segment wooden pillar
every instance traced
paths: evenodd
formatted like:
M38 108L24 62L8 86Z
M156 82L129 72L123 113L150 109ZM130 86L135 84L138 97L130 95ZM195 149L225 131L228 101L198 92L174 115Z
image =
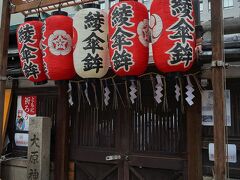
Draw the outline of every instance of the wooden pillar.
M223 35L224 31L223 30L223 17L222 0L215 0L211 2L211 22L212 32L211 30L212 36L212 81L213 92L214 112L214 152L215 156L214 168L215 180L224 180L226 177L226 164L225 129L225 115L224 110L225 112L224 91L224 48Z
M55 152L54 173L54 179L57 180L68 180L69 158L69 145L70 147L69 140L69 118L70 120L69 113L68 92L67 94L68 87L68 83L65 81L58 81L56 83L58 87L57 116L56 124L55 143Z
M199 0L194 0L193 3L194 7L195 21L196 25L200 25L201 24L200 17L200 4Z
M188 163L187 167L188 167L187 173L188 177L189 180L202 180L203 177L202 172L202 126L201 121L202 123L201 112L201 95L199 91L197 89L196 93L195 104L187 109L187 149Z
M0 28L0 136L1 134L0 141L0 154L2 151L2 145L4 141L2 138L3 117L4 99L5 94L6 78L5 80L6 74L7 64L8 56L8 52L9 36L10 16L9 1L7 0L1 0L0 5L1 10L0 11L0 17L1 21Z

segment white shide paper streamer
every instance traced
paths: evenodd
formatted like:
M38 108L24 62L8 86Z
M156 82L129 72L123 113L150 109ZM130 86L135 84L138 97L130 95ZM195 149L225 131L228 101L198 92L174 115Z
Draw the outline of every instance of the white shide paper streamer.
M194 90L195 91L192 84L190 80L190 78L191 77L187 76L187 81L188 85L186 86L187 92L185 93L187 96L185 99L190 106L192 106L194 104L193 100L195 96L193 94Z
M85 83L86 87L84 91L85 95L85 96L90 106L91 104L88 93L88 83L87 82Z
M69 102L70 106L73 106L74 102L73 104L72 93L72 86L70 82L68 84L68 92L67 90L69 98L68 101Z
M179 98L181 93L180 92L180 88L178 84L176 82L175 89L175 97L177 101L178 102L179 102Z
M163 96L162 92L163 88L163 84L162 79L160 75L157 75L156 77L157 83L155 87L156 91L155 89L155 94L154 98L159 105L162 101L162 99L161 99Z
M132 81L131 79L131 83L130 90L132 91L129 92L131 103L134 104L135 100L137 97L136 93L137 91L136 86L133 79Z
M109 104L110 97L109 94L110 96L110 91L107 85L106 86L104 89L104 102L107 107Z

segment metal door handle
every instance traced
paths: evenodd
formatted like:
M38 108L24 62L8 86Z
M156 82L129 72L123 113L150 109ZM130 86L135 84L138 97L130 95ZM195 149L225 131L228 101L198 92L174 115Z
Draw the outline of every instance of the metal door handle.
M119 160L122 158L121 155L109 155L111 156L106 156L106 161L110 161Z

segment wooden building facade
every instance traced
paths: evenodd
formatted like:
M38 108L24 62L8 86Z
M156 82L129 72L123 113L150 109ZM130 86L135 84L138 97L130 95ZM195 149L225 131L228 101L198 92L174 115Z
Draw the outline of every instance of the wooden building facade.
M90 82L96 85L91 87L90 94L91 106L85 96L82 88L84 85L78 80L71 81L72 89L71 94L73 98L73 106L69 106L69 101L68 82L57 82L46 87L37 87L31 86L26 87L19 85L26 80L17 79L12 79L13 97L10 120L8 128L10 133L11 151L18 154L25 154L27 149L15 147L14 140L17 96L22 95L32 95L37 96L37 116L49 116L53 120L52 135L51 158L54 163L55 180L66 180L68 175L68 166L70 161L75 163L75 180L91 180L157 180L161 179L168 180L195 180L202 179L203 173L210 176L213 163L208 161L208 154L207 149L208 143L213 141L213 131L211 127L202 127L201 110L201 96L199 91L195 91L194 105L190 107L186 105L183 111L181 104L172 103L173 96L171 92L167 95L168 103L168 108L156 105L153 98L154 94L153 89L154 85L151 76L139 80L140 93L141 97L135 105L130 105L126 89L126 84L124 79L116 79L117 91L114 84L110 82L111 95L112 101L108 107L102 105L103 100L100 91L96 93L94 89L101 89L100 81ZM227 81L227 85L231 92L232 120L232 125L229 129L229 141L233 143L237 144L239 155L240 144L239 103L239 79L231 79ZM12 77L18 76L19 60L16 54L10 56L8 61L11 62L12 56L16 61L16 63L9 63L8 75ZM239 163L240 159L238 155L238 164L232 165L230 169L233 177L240 177ZM149 64L149 72L157 73L156 69ZM197 89L196 83L194 88Z

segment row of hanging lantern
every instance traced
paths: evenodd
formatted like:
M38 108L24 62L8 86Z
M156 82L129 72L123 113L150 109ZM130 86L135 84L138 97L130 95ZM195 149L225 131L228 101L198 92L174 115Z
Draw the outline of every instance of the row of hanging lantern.
M185 0L180 2L172 0L154 0L151 6L150 12L151 16L149 21L147 8L143 4L133 0L128 1L126 0L116 4L110 9L109 16L96 4L87 4L72 18L68 17L66 12L59 11L55 12L42 23L39 19L26 19L26 22L20 25L17 32L19 54L24 75L30 80L37 83L42 82L48 79L57 80L64 80L73 78L76 73L83 78L102 78L108 71L110 64L114 72L120 76L138 76L144 73L148 65L149 51L149 30L150 28L153 51L153 58L157 67L160 71L165 73L172 72L183 72L189 70L194 62L195 36L193 6L191 0Z

